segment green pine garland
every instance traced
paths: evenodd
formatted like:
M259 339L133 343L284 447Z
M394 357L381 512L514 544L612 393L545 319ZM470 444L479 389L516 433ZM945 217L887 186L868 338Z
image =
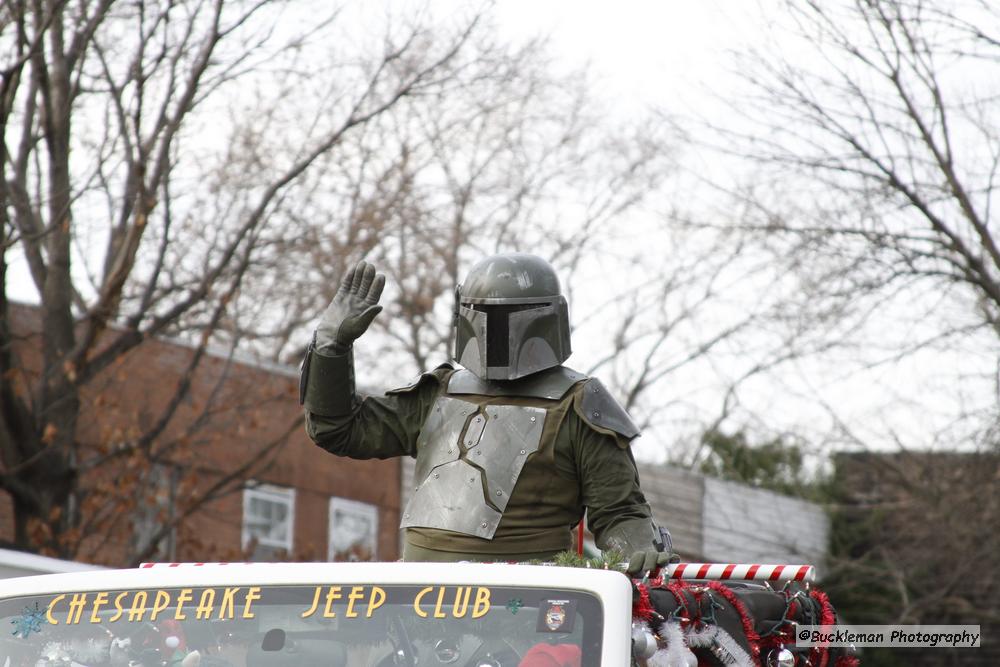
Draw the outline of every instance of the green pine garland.
M588 558L580 555L572 551L565 551L558 554L553 559L552 564L565 567L575 567L595 569L606 569L622 571L626 561L622 552L611 550L604 553L600 556Z

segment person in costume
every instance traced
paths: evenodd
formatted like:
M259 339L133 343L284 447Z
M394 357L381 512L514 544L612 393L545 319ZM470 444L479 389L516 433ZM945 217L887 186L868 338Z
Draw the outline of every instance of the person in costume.
M473 266L456 292L453 358L461 368L446 364L421 375L413 384L386 392L385 396L360 396L355 391L353 345L383 308L378 304L386 279L364 261L348 271L317 327L302 367L301 392L308 436L318 445L332 454L359 459L411 456L416 458L414 488L400 522L405 531L402 559L417 561L497 561L545 560L573 547L572 529L585 515L600 550L615 550L627 559L630 574L653 570L669 561L669 535L653 525L629 444L640 432L628 415L599 380L562 365L571 353L568 306L555 271L545 260L529 254L511 253L489 256Z

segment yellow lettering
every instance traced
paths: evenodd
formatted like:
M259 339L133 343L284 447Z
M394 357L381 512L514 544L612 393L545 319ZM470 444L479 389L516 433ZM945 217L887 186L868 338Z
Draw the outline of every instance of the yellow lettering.
M138 591L133 597L128 617L129 622L142 621L148 596L145 591Z
M335 616L335 612L333 612L331 608L334 601L341 598L341 586L330 586L327 593L323 617L331 618Z
M238 586L234 588L226 588L223 594L223 598L220 604L219 619L223 619L225 613L228 613L228 618L231 619L235 618L235 612L234 608L235 600L235 595L239 588Z
M477 591L472 613L472 618L479 618L489 612L491 607L490 598L491 593L489 589L480 587Z
M445 618L446 616L441 610L442 603L444 598L445 590L445 586L439 587L434 610L433 618Z
M149 621L154 621L158 616L170 603L170 594L164 590L158 590L154 599L154 604L151 616Z
M249 619L256 617L250 609L252 602L260 599L261 587L250 587L246 596L244 605L242 618Z
M176 608L174 616L175 620L186 620L187 616L182 611L184 603L192 601L193 593L192 589L186 588L180 591L178 595Z
M90 618L90 623L99 623L102 622L98 613L100 607L107 603L109 600L109 594L105 591L97 593L93 602L92 611Z
M452 615L456 618L460 618L466 615L471 595L471 587L458 587L456 590L455 600L453 604Z
M423 618L427 618L428 614L420 608L422 597L427 593L434 589L431 587L426 587L419 592L416 596L413 603L414 610L417 615Z
M122 600L128 593L127 591L123 591L116 596L114 601L114 605L116 609L116 613L108 620L109 623L117 621L124 613L124 609L122 605Z
M375 610L384 604L386 597L385 590L377 586L373 586L369 600L366 617L370 618Z
M210 618L214 608L215 590L209 587L202 592L196 611L196 619L201 620Z
M59 624L57 620L53 615L53 610L57 603L66 597L66 594L60 594L51 601L47 608L46 615L48 622L53 625L57 625Z
M345 616L352 618L358 617L358 613L354 611L354 605L356 601L362 599L364 596L364 586L353 586L348 596L348 604Z
M312 603L309 609L301 615L302 618L306 618L314 614L318 607L320 597L320 593L322 588L321 586L316 586Z
M70 601L68 614L67 615L66 624L79 624L87 599L87 593L80 593L78 594L74 594Z

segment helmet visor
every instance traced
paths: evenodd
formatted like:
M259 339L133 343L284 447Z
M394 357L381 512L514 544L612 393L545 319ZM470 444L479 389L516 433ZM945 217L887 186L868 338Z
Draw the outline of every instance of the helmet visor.
M510 317L512 313L549 307L548 301L542 303L494 305L480 304L469 304L465 306L486 314L486 366L491 367L509 367L511 359Z

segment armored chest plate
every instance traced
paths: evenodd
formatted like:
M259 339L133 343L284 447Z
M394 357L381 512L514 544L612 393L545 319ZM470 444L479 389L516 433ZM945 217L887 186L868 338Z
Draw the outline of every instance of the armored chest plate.
M502 405L481 406L443 395L437 399L417 439L416 488L404 513L401 527L425 527L442 529L489 539L493 537L527 457L538 449L546 412L543 408Z

